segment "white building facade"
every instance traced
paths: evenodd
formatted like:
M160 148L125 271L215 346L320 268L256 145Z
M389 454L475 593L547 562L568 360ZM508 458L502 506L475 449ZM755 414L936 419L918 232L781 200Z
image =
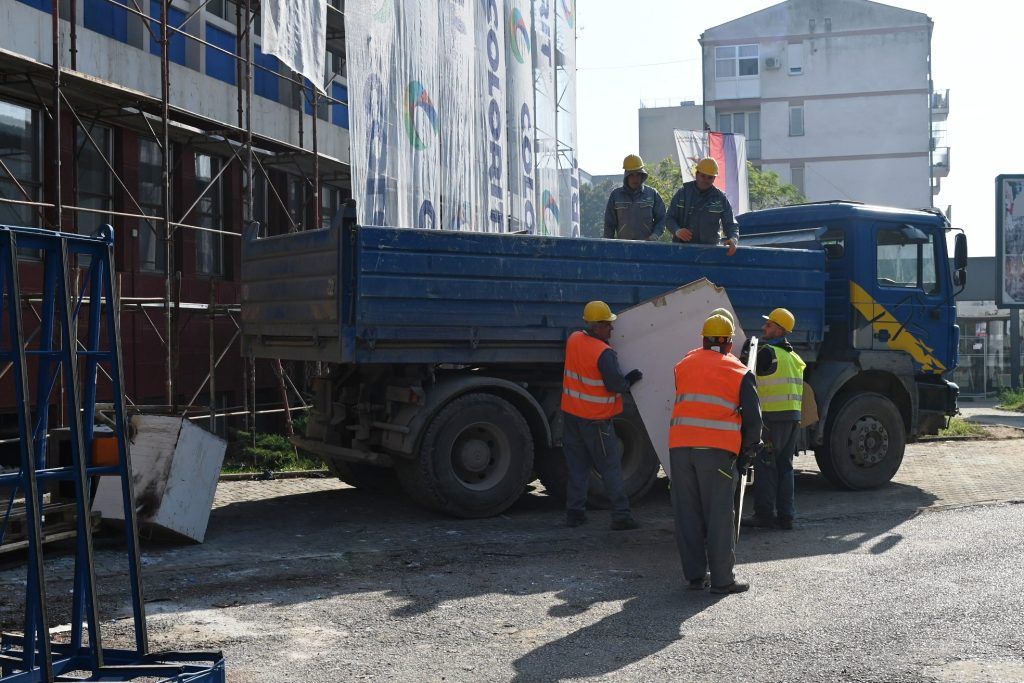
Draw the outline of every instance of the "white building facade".
M933 92L930 59L932 23L927 15L864 0L791 0L704 31L700 40L703 52L704 120L716 131L742 133L748 138L748 159L763 169L777 172L783 181L795 184L810 201L841 199L912 208L929 207L949 166L949 149L942 146L949 94Z

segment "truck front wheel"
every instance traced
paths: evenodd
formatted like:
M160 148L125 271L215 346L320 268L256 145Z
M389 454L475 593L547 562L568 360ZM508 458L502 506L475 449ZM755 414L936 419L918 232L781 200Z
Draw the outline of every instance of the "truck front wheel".
M902 463L906 441L905 427L900 412L888 398L878 393L865 393L854 396L841 406L833 419L826 440L826 447L816 452L820 469L829 480L840 487L854 490L874 488L883 485L892 479Z
M414 460L398 463L397 470L403 489L416 501L428 507L462 518L493 517L511 506L523 493L531 477L533 466L533 441L528 424L518 410L506 400L492 394L474 393L454 399L432 418L423 436L418 454Z

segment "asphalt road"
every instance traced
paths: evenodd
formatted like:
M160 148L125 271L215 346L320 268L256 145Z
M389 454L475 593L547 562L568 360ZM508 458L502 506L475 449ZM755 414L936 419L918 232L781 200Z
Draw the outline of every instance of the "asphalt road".
M370 495L326 480L222 483L206 543L200 546L146 545L144 573L152 648L224 649L230 681L559 681L563 680L1024 682L1024 550L1022 546L1024 483L1018 475L1024 441L943 442L912 446L894 483L874 492L844 493L829 488L806 457L798 459L798 528L793 531L745 531L738 550L740 575L753 583L750 593L720 598L683 590L665 490L656 491L636 512L645 526L632 532L609 532L607 513L594 513L589 525L573 530L560 526L561 512L542 492L528 495L505 516L467 522L425 514L400 500ZM130 629L116 548L99 543L106 642L126 644ZM25 570L14 566L0 572L0 624L9 629L20 625L18 590ZM56 619L65 613L71 558L57 557L48 563Z

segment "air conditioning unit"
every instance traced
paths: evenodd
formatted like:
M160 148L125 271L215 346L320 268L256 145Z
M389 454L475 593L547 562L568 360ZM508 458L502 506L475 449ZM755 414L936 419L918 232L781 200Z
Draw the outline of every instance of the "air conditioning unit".
M765 68L770 70L779 69L781 66L781 59L778 57L769 56L765 58Z

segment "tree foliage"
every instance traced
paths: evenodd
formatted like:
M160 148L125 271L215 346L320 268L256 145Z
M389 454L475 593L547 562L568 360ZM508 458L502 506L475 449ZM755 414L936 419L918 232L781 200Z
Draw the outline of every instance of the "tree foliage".
M806 198L795 185L781 183L778 173L768 170L759 170L747 161L748 175L749 201L751 210L757 210L791 205L806 202Z
M603 236L604 214L608 198L615 185L612 181L607 180L596 184L581 184L580 191L580 230L583 237L599 238Z

